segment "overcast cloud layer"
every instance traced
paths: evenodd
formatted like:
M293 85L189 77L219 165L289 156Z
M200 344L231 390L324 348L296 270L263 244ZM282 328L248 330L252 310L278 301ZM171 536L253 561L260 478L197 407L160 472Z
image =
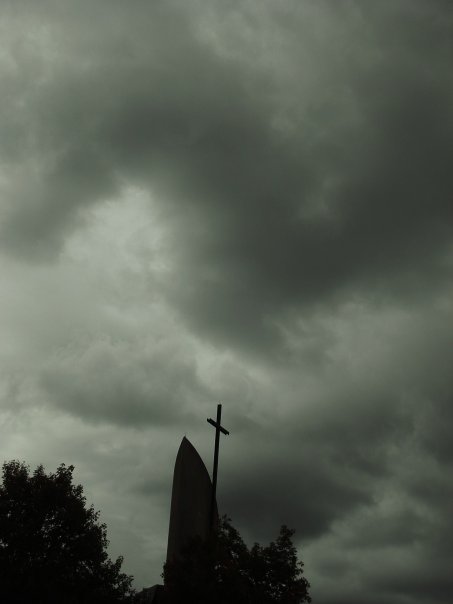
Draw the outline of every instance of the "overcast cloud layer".
M76 477L108 526L112 555L125 555L125 570L135 575L137 588L158 582L165 554L173 464L181 438L186 434L211 467L213 435L205 420L221 401L230 436L222 441L219 504L249 542L271 540L282 522L294 527L315 603L324 604L448 604L453 590L452 515L453 215L453 4L443 0L220 1L19 0L2 3L0 26L1 111L0 116L0 383L2 459L18 458L53 469L61 462L76 464Z

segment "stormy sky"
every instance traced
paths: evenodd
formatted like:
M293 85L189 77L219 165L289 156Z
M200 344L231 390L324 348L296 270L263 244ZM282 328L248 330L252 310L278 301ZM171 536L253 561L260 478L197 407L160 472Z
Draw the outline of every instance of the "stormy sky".
M125 555L124 570L135 575L137 588L158 583L166 547L173 465L181 438L187 434L211 470L214 434L206 419L221 401L229 436L222 439L218 494L220 511L228 513L248 542L272 540L283 522L294 528L314 602L321 604L448 604L452 593L453 347L453 4L448 0L76 0L2 0L0 10L0 427L1 459L21 459L53 471L60 462L76 465L75 477L108 526L111 555Z

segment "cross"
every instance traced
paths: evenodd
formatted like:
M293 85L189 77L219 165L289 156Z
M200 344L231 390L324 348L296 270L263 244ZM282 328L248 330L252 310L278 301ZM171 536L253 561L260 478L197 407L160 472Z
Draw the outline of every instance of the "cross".
M216 495L217 479L218 466L219 448L220 432L226 435L229 435L229 433L226 429L221 426L221 421L222 405L218 403L217 408L217 416L216 421L209 418L206 421L216 428L215 440L214 463L213 470L213 474L211 498L210 515L210 526L212 530L214 523L214 519Z

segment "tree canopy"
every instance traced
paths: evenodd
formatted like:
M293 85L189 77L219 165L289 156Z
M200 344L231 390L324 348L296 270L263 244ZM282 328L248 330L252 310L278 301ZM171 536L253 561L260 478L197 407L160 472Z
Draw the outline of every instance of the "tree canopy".
M106 549L108 545L106 525L99 522L99 513L91 506L87 508L82 486L73 484L73 466L60 465L55 473L46 474L42 465L31 473L27 464L12 460L3 464L2 483L0 487L0 600L6 604L22 603L97 604L124 602L133 592L131 587L132 577L121 572L122 556L114 562L109 559Z
M308 590L310 586L303 574L303 563L297 559L297 551L292 541L294 531L283 525L275 542L263 547L256 543L249 549L226 516L220 519L217 531L206 541L196 538L190 542L180 556L166 563L163 574L165 586L164 595L164 603L169 604L183 603L190 604L267 604L299 604L311 601Z

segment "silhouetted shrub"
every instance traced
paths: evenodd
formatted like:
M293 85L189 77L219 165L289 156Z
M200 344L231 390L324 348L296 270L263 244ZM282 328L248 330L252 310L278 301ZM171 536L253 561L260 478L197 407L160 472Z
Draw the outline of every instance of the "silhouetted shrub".
M277 540L264 547L256 544L249 550L237 530L232 526L228 518L224 517L219 522L218 530L206 541L196 538L190 542L180 556L165 565L163 574L165 586L164 603L169 604L247 604L298 604L311 601L308 591L309 583L303 575L303 564L297 558L297 552L292 542L293 531L282 525Z

